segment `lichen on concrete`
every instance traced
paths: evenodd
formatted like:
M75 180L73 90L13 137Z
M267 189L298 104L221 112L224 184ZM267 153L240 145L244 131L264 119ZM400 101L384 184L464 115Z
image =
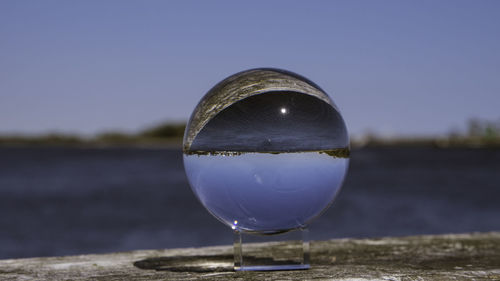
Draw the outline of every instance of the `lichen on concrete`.
M228 279L235 280L500 280L500 232L406 237L396 238L362 239L342 239L311 242L311 269L296 271L256 272L233 272L232 267L232 246L158 250L137 251L96 255L0 260L0 280L224 280ZM272 245L267 250L272 251Z

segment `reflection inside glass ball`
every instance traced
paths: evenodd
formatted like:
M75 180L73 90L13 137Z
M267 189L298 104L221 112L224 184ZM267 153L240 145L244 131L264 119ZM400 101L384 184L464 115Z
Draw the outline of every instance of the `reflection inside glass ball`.
M296 74L278 69L255 69L236 74L222 81L206 94L195 109L186 129L184 141L184 164L191 187L198 198L211 214L233 229L241 231L272 234L305 227L332 203L341 186L347 170L349 159L348 136L344 121L332 100L315 84Z

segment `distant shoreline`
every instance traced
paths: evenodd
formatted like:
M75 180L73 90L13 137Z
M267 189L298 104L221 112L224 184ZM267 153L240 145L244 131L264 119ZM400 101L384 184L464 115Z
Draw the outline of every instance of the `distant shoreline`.
M350 145L354 148L365 147L392 147L396 146L401 147L425 147L448 148L500 148L500 138L490 138L468 137L451 138L447 137L425 138L394 138L386 139L380 138L372 139L352 140Z
M0 135L0 147L13 146L60 146L83 147L160 147L177 148L182 149L183 138L186 126L185 122L173 123L166 122L143 130L136 133L126 133L118 131L110 131L101 133L91 137L84 137L72 134L56 133L51 133L39 135L21 135L23 134ZM362 137L352 138L350 144L351 148L372 147L427 147L446 148L450 147L467 148L500 148L500 125L479 122L473 120L470 125L469 132L461 134L455 133L440 137L425 136L405 137L385 137L369 134Z
M0 136L0 147L72 147L95 148L170 148L177 148L182 149L182 139L135 139L116 141L89 140L83 139L73 139L69 140L65 139L49 139L32 137L34 138L18 138L4 137Z
M0 146L73 146L96 147L181 147L185 128L185 123L164 123L141 131L137 133L127 133L116 131L110 131L98 134L92 137L83 137L73 134L55 133L51 133L39 135L0 135Z

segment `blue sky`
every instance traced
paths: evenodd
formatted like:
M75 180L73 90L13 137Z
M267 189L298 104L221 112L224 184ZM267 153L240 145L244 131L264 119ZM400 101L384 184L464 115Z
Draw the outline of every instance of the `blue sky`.
M444 134L454 128L463 129L467 120L472 117L500 120L500 1L310 1L224 1L18 1L2 0L0 4L0 134L13 133L31 134L53 132L92 134L107 130L135 131L162 121L187 120L200 98L216 83L235 72L256 67L279 67L304 75L321 86L340 107L351 133L357 136L369 131L385 135L419 135Z

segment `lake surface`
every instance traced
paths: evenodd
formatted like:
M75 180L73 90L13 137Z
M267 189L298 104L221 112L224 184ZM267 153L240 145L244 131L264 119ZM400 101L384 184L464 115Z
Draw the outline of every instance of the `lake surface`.
M192 247L232 243L232 234L229 228L210 215L197 200L187 182L182 163L182 153L180 149L126 148L78 148L2 147L0 151L0 258L65 255L159 248ZM310 226L310 238L315 240L343 237L370 237L500 230L500 149L466 149L400 148L356 148L352 151L349 171L344 185L333 205Z

